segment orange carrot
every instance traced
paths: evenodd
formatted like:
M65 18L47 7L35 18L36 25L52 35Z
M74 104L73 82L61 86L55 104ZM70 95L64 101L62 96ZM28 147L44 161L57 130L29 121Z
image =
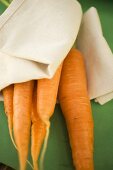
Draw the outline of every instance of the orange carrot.
M38 170L37 162L39 157L40 152L42 144L43 143L46 131L45 125L39 117L37 111L37 84L35 84L33 98L32 114L31 117L32 122L31 131L31 152L33 163L34 170Z
M62 65L58 68L58 69L53 77L54 78L48 79L42 79L38 80L37 93L37 111L40 118L45 124L46 126L46 136L44 142L44 144L41 156L40 163L40 169L42 170L43 168L43 161L47 145L48 138L49 134L49 130L50 124L49 120L52 115L53 114L56 102L57 94L59 83L61 71Z
M74 166L76 166L76 170L93 170L94 168L93 155L93 121L92 117L90 101L88 95L87 89L87 85L85 69L83 58L80 52L75 49L72 49L64 61L59 88L59 92L58 94L61 107L63 114L65 118L68 130L70 140L70 144L72 149L72 154Z
M6 113L8 119L8 123L9 133L12 141L14 144L13 139L12 133L13 125L13 97L14 89L14 85L9 85L8 87L4 88L2 92L3 92L4 102L5 113Z
M34 81L27 81L29 82L22 83L18 83L14 85L14 89L13 106L14 110L13 121L14 137L18 151L20 164L20 170L25 170L26 166L26 164L28 153L28 148L30 136L31 117L32 101L32 95L33 91Z

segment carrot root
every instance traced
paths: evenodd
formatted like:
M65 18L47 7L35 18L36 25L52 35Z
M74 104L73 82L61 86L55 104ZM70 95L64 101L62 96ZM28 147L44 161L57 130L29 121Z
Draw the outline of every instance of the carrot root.
M13 125L14 133L14 137L18 152L18 154L20 165L20 170L25 170L26 168L27 159L28 155L28 149L30 138L30 133L31 121L31 117L32 99L33 89L34 85L34 81L27 81L29 82L19 83L15 84L14 89L14 93L13 104L14 110L13 121L14 127Z
M64 61L60 83L59 88L59 99L62 111L65 118L69 135L70 143L72 149L72 153L73 163L76 168L76 170L94 170L93 149L94 149L93 144L94 140L93 127L93 120L91 106L90 101L88 96L87 83L87 79L86 75L85 68L84 60L82 55L79 51L75 49L71 49L71 50Z
M27 161L28 165L33 169L34 169L32 165L28 159Z
M31 153L32 159L34 170L38 170L38 160L41 148L46 134L46 128L44 123L39 117L39 115L37 111L37 80L34 86L34 92L33 97L32 108L31 119L32 123L31 130Z
M49 136L50 128L50 122L48 121L44 121L44 122L46 126L46 136L45 137L43 146L41 155L40 160L40 170L44 170L44 161L45 155L47 148Z
M9 122L9 134L12 142L15 148L17 149L17 147L13 138L12 130L12 126L11 128L10 124Z
M17 147L12 134L12 129L13 128L9 127L9 132L11 140L16 150L18 151ZM32 165L28 159L27 161L28 165L33 169L34 169ZM9 125L10 127L10 124Z
M37 139L38 141L36 134L37 125L36 122L33 122L32 126L31 127L31 153L33 165L33 168L34 170L38 170L37 159L38 161L37 151L36 146L34 142L35 140L38 144ZM38 134L38 131L37 132ZM40 140L40 139L39 138L39 140Z
M37 170L38 168L38 160L41 148L45 137L46 131L45 125L40 119L36 119L38 120L36 121L32 124L31 133L32 134L31 139L31 153L33 164L34 170Z
M49 120L52 115L53 115L56 102L58 89L60 77L61 74L62 64L61 64L54 75L51 79L42 79L38 80L37 93L37 110L39 117L44 123L46 126L46 133L43 146L41 155L40 160L40 170L44 170L44 161L45 153L47 149L48 140L49 136L49 132L50 124Z

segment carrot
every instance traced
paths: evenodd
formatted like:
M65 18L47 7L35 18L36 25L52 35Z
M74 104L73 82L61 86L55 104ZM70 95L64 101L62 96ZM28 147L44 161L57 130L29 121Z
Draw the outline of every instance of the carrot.
M34 170L38 170L37 162L39 157L39 154L41 149L42 143L43 143L46 131L45 125L39 117L38 113L37 112L37 84L35 84L33 98L32 113L31 118L32 122L31 131L31 152L33 163Z
M10 85L8 86L5 88L4 88L2 92L3 92L4 102L5 113L6 113L8 119L8 123L9 133L12 141L15 146L15 144L13 138L12 132L13 128L13 97L14 89L14 85Z
M14 137L18 151L20 164L20 170L25 170L26 166L26 164L28 153L28 148L30 136L31 117L32 101L32 95L33 91L34 81L27 81L29 82L22 83L18 83L14 85L14 89L13 106L14 110L13 121Z
M7 115L8 121L9 135L10 133L11 140L15 148L17 149L17 147L13 138L13 133L12 135L13 127L13 99L14 89L14 85L12 85L14 84L10 85L3 89L2 91L4 99L4 106L6 115ZM32 167L31 163L27 160L27 162L30 166L32 169Z
M90 100L89 99L87 89L87 83L85 69L83 58L81 54L78 50L74 49L72 49L64 61L59 88L58 97L59 95L59 100L63 114L65 118L69 135L70 143L72 150L72 154L74 166L76 167L76 170L92 170L94 169L93 156L93 121L92 117Z
M53 114L56 102L57 94L59 83L61 71L62 65L60 65L60 66L53 77L54 78L48 79L41 79L37 81L38 85L37 92L37 111L40 118L45 124L46 126L46 134L45 138L42 152L40 162L40 169L42 170L43 168L43 164L45 152L47 147L47 143L49 134L49 130L50 124L49 120L52 115Z

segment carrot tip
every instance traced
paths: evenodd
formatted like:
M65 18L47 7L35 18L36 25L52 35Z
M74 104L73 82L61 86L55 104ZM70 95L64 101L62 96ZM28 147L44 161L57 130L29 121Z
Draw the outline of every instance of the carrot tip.
M8 123L9 129L9 134L12 142L16 150L18 150L14 140L13 137L12 132L12 128L10 123ZM27 160L28 165L33 169L33 167L31 163Z
M28 159L27 161L28 165L33 169L34 169L32 165Z
M12 129L12 123L10 118L8 116L8 122L9 134L12 142L15 148L17 149L17 147L13 138Z
M49 135L50 130L49 132L50 126L50 122L48 121L44 121L44 122L46 125L46 135L44 141L43 147L40 159L40 167L39 165L40 169L40 170L44 170L44 159L47 148L48 141Z

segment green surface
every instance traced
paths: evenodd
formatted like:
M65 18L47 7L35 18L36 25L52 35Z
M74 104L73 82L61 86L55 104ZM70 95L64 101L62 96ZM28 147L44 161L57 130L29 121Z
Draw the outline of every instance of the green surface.
M0 1L0 14L2 14L4 12L5 8L5 7Z
M92 100L92 106L94 121L95 143L94 154L95 170L113 170L113 100L102 106L98 105L100 104L94 103ZM74 170L72 163L71 153L67 132L65 122L60 109L59 105L57 105L55 111L54 115L51 120L51 127L49 141L45 159L45 170ZM3 104L1 101L0 106L0 162L4 163L8 165L9 165L17 170L19 170L18 162L17 153L12 144L8 133L7 122L6 116L5 116L3 108ZM80 0L81 4L83 5L83 9L85 10L92 6L93 6L97 7L101 20L104 34L112 50L113 50L113 38L112 34L113 26L113 1L107 0ZM1 13L5 10L4 6L0 4L0 13ZM30 170L29 166L26 170Z

